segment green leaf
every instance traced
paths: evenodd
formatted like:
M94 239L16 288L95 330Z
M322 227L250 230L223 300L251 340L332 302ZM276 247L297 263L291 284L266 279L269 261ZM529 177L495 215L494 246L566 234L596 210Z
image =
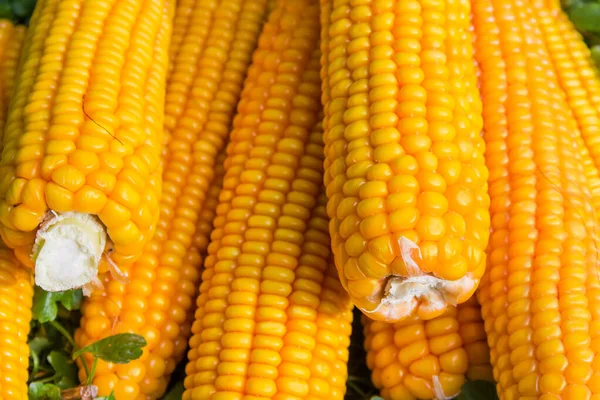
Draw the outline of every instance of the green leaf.
M12 5L13 11L15 15L21 18L28 18L32 13L36 3L36 0L13 0Z
M56 386L52 384L46 384L38 382L34 382L29 385L28 398L31 400L61 400L61 390Z
M597 67L600 69L600 45L597 45L591 48L591 57Z
M82 292L80 289L61 292L48 292L36 286L34 293L33 305L32 310L33 314L33 318L43 323L53 321L56 319L58 312L58 304L60 304L68 310L72 310L79 309L82 299Z
M100 397L96 398L96 400L116 400L114 395L114 391L112 391L108 396Z
M585 3L572 7L569 11L569 15L576 28L581 31L592 32L600 32L600 3Z
M14 18L13 9L11 2L12 1L6 0L0 0L0 18L3 19L12 19Z
M118 364L124 364L132 360L138 359L142 354L142 348L147 344L143 336L129 333L124 333L111 336L97 341L73 353L73 359L84 353L90 353L94 356L108 362L112 362Z
M79 309L81 305L83 298L83 294L81 289L76 290L71 290L64 292L61 298L60 302L66 309L70 311Z
M456 398L459 400L494 400L498 399L494 383L486 381L467 381L462 387L460 395Z
M62 295L62 292L48 292L36 286L34 290L33 306L32 307L33 318L43 323L55 320L58 310L57 303Z
M46 358L55 371L55 384L61 389L67 389L78 385L77 372L77 368L75 364L68 356L65 352L53 351Z
M183 382L182 383L181 381L176 383L170 391L164 396L162 400L181 400L184 392L185 390Z
M30 375L34 378L40 367L40 363L41 353L43 352L52 346L52 343L45 337L35 337L28 343L32 360L32 371Z

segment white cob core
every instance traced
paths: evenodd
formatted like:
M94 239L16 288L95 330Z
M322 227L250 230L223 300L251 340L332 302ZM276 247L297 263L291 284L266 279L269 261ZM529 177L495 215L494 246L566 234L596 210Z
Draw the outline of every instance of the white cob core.
M98 266L106 244L106 234L104 226L94 217L88 214L68 212L63 214L59 214L45 222L38 231L33 249L32 259L35 264L35 283L43 289L49 291L61 291L81 287L89 283L97 276Z

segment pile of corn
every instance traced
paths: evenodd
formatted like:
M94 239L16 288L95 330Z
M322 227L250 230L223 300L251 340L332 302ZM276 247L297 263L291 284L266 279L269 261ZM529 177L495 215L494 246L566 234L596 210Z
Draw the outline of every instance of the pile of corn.
M362 312L366 358L373 384L385 400L452 399L470 381L491 381L501 400L600 400L600 79L585 43L554 0L38 0L27 26L0 21L0 400L25 399L28 395L29 335L34 289L50 292L82 288L86 296L72 347L79 348L119 333L141 334L146 343L140 357L123 364L95 359L89 353L77 359L80 383L116 400L159 399L165 394L178 364L185 363L184 400L255 400L344 399L354 305Z

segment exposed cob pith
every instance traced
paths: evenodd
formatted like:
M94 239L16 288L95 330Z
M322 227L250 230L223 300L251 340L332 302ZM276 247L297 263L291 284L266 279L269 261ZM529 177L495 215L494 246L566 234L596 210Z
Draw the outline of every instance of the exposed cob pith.
M476 56L481 72L481 90L484 107L484 137L486 141L486 160L490 173L489 186L491 199L492 231L488 253L489 265L478 292L498 391L501 399L591 399L600 395L599 361L595 356L600 344L600 333L597 307L600 296L598 277L598 233L600 226L593 206L598 202L590 193L597 185L598 171L586 161L587 154L576 119L570 109L545 44L540 20L529 1L515 0L473 0L473 18L476 36Z
M322 0L324 105L325 109L325 175L333 250L342 282L355 304L372 318L395 322L416 312L420 318L430 319L441 314L447 306L466 301L475 290L485 267L485 249L489 234L489 200L486 188L487 172L483 156L481 102L477 91L470 30L470 6L468 0L387 0L366 4L360 1Z
M130 267L129 283L107 276L102 290L95 291L84 304L81 327L76 334L76 342L81 346L111 334L126 331L143 334L149 344L141 359L124 366L101 363L94 382L100 389L100 394L108 394L114 387L117 399L156 399L164 393L170 374L184 354L190 334L193 304L199 284L201 257L207 242L204 218L211 216L215 206L211 185L217 173L218 153L224 149L237 103L266 12L266 1L222 0L197 0L179 3L175 20L181 21L180 13L190 14L178 50L173 56L173 66L168 78L165 112L165 130L170 139L163 163L163 189L160 205L160 217L155 235L146 247L142 257ZM192 10L181 8L186 3Z
M442 399L450 399L457 395L466 379L491 379L491 369L483 325L477 301L473 298L457 307L450 307L440 316L428 321L421 320L416 316L412 316L400 322L392 324L380 321L373 321L363 316L363 321L367 354L367 365L372 370L372 382L380 391L380 395L387 400Z
M340 284L329 253L325 199L321 189L323 152L320 105L318 0L278 1L263 31L238 109L225 164L225 177L201 284L186 371L184 399L301 398L342 399L344 395L351 315L350 303Z
M22 62L8 114L0 163L0 234L8 246L15 249L20 260L26 264L35 264L35 282L46 290L62 290L83 285L95 278L98 264L105 250L110 252L110 259L122 268L139 257L156 226L160 188L160 151L162 140L164 89L170 31L163 26L170 7L165 0L39 0L30 22Z
M27 343L30 327L33 290L33 280L31 270L23 267L9 250L0 242L0 399L27 400L27 389L29 354ZM4 119L10 99L15 75L25 32L25 26L14 26L10 21L0 20L0 139L4 128Z

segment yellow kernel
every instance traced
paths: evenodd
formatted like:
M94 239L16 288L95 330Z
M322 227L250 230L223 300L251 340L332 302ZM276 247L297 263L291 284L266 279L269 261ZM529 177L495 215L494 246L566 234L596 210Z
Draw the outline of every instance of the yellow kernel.
M21 201L29 208L40 212L44 212L47 208L45 198L45 188L46 182L41 179L32 179L27 182L22 192Z
M39 224L43 220L44 214L43 212L37 212L28 208L28 207L23 204L11 210L11 223L18 229L26 232L33 231Z
M412 363L409 368L410 373L415 376L427 379L430 379L434 376L438 375L440 371L440 364L437 358L432 355L428 355Z
M386 214L382 213L365 218L360 224L360 230L363 237L367 240L369 240L383 235L389 233L388 223L388 219Z
M85 175L73 166L69 165L64 165L59 167L52 172L52 179L55 183L72 192L74 192L81 188L85 183Z
M431 214L437 216L443 216L447 212L448 208L448 202L444 194L440 193L432 192L422 192L417 199L417 206L422 214Z
M141 199L140 195L128 184L129 183L117 181L110 195L110 198L131 209L135 209L140 203Z
M389 218L390 231L394 232L398 232L415 228L420 219L421 215L419 211L416 207L406 207L408 208L399 209L390 213Z
M48 207L53 210L57 212L65 212L72 211L73 209L74 196L72 192L60 186L53 182L49 182L45 187L45 196Z
M384 209L390 212L393 211L408 207L415 207L417 203L417 197L412 193L406 193L403 192L399 193L392 193L386 198Z
M77 191L75 194L73 206L75 211L83 213L98 214L104 207L106 203L107 199L106 195L101 191L86 185Z
M68 156L68 163L86 175L97 170L100 164L98 157L95 153L78 149L74 151Z
M442 238L445 234L445 224L443 218L438 216L430 215L422 215L417 223L415 228L420 237L424 240L438 240Z
M102 210L98 215L104 224L109 228L114 228L125 225L131 218L131 213L127 208L111 199L108 199L105 206Z
M361 200L357 208L356 206L356 211L359 217L363 218L380 213L385 212L386 208L385 207L386 202L384 198L378 197Z
M396 246L394 244L392 235L384 235L373 239L369 241L368 246L369 252L384 264L390 264L394 260L396 256L395 251Z
M401 137L399 131L394 128L389 127L385 128L378 129L372 132L370 138L371 144L375 147L386 144L391 143L399 143Z
M75 144L70 140L49 140L46 144L46 154L53 155L67 155L76 150Z
M116 177L112 174L107 172L99 171L88 175L86 180L89 185L96 189L100 190L106 194L110 194L112 191L116 183Z
M419 182L416 177L408 175L394 175L388 182L388 188L390 193L411 193L417 195L420 191L420 187Z

